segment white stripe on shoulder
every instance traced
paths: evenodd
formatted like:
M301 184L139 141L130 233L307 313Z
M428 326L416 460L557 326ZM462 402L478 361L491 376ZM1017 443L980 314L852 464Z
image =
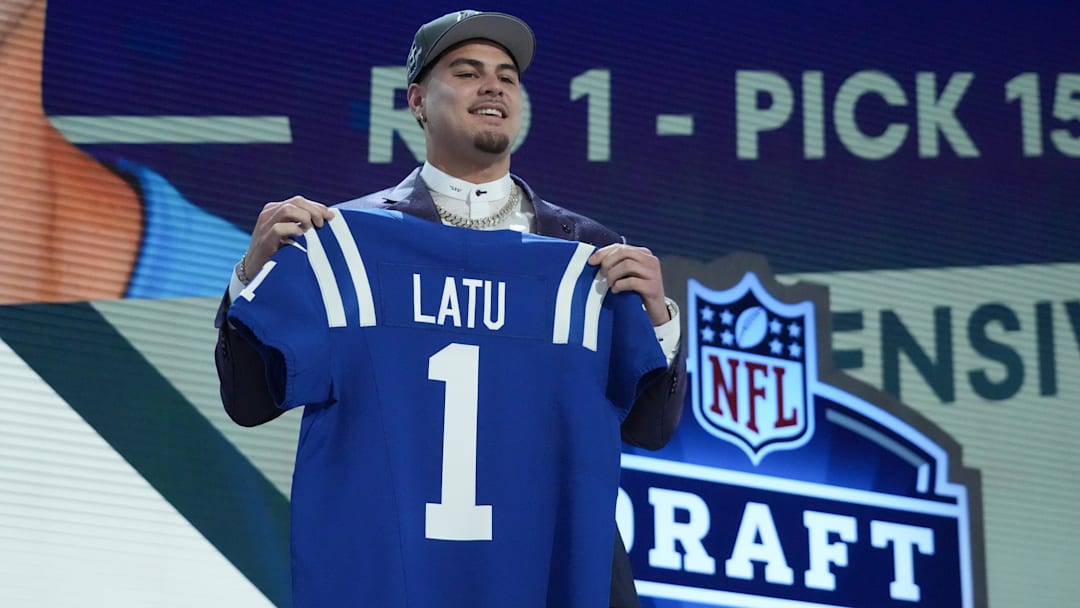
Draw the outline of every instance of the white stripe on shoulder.
M583 271L589 257L596 248L584 243L578 243L577 247L566 268L558 289L555 306L553 328L553 344L567 344L569 337L573 306L573 296L577 282Z
M308 251L308 259L316 278L326 310L329 327L342 327L346 325L346 318L341 297L332 268L317 233L314 227L307 230L305 234Z
M597 348L599 321L603 301L610 287L608 281L598 273L590 287L586 303L583 338L583 347L595 352Z
M360 322L360 326L374 326L376 322L375 306L370 284L363 261L354 238L341 212L337 211L329 222L332 231L340 246L357 296Z
M276 266L276 262L272 260L265 262L263 267L241 292L238 297L242 297L251 302L255 296L255 291L272 269Z

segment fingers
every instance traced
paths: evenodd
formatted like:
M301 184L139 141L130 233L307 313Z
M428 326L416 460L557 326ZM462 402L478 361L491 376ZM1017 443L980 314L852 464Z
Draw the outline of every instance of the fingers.
M600 267L599 273L608 281L611 290L616 293L629 291L639 294L654 325L659 325L670 320L666 304L660 260L647 248L630 246L623 244L613 244L598 250L590 257L589 263Z
M334 215L333 210L322 204L297 195L286 200L268 203L264 206L257 219L247 253L246 264L249 276L253 276L282 246L290 242L293 238L301 235L313 226L320 227Z
M325 205L305 198L301 196L295 196L283 201L267 203L260 214L258 222L273 224L291 222L301 225L301 234L312 226L321 227L325 221L333 218L333 211Z
M630 246L623 244L614 244L597 250L588 260L591 265L599 265L601 274L610 284L613 291L636 291L644 295L654 295L654 291L662 292L662 278L659 260L647 248Z

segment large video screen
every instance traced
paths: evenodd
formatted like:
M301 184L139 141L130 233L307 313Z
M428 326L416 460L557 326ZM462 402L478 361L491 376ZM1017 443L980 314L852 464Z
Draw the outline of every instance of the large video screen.
M692 375L677 439L659 453L626 447L617 516L645 606L1067 606L1079 594L1080 528L1068 524L1080 494L1074 447L1080 436L1080 113L1080 9L1073 3L772 3L508 2L491 8L526 20L537 36L537 58L522 78L526 112L510 170L545 199L593 218L661 257L667 295L678 304ZM8 229L0 248L0 604L32 606L289 605L289 499L299 413L250 430L234 425L222 411L212 359L215 311L264 204L300 195L329 205L394 186L424 161L424 136L406 104L405 62L416 27L459 6L425 2L204 2L22 0L1 8L0 175ZM725 392L735 402L720 313L752 310L815 335L781 361L746 347L739 361L799 379L805 425L786 430L785 410L774 411L775 436L754 439L707 403ZM846 432L875 444L874 467L857 441L837 439ZM931 549L913 530L933 530L937 549Z

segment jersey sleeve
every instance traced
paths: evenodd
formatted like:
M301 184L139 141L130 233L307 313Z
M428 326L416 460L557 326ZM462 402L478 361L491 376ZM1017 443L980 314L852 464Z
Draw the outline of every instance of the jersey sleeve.
M326 403L333 400L331 373L332 366L327 313L304 244L307 240L301 237L291 246L285 246L266 264L230 307L228 320L260 353L266 368L268 387L278 407L288 409L303 405Z
M628 414L643 386L643 380L652 372L666 368L667 361L639 295L632 292L608 293L604 306L611 308L613 315L609 372L607 388L607 396L624 418Z

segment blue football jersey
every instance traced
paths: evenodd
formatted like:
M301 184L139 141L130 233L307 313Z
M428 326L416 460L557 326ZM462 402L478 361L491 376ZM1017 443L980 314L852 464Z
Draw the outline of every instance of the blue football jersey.
M298 608L335 606L513 608L607 606L620 460L620 425L635 400L642 376L667 364L637 294L612 294L587 260L594 246L508 231L477 231L449 227L384 210L337 211L334 219L278 252L231 306L229 318L262 352L274 397L284 409L305 405L292 486L292 550L294 603Z

